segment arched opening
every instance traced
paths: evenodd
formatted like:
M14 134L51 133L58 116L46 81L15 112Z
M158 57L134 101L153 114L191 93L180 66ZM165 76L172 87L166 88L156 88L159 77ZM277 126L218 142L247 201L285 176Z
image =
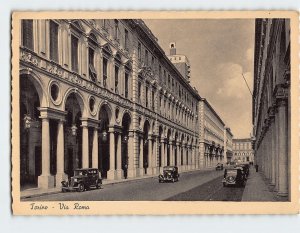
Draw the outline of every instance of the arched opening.
M72 176L74 172L74 169L81 168L82 166L82 132L81 121L82 113L80 105L80 101L82 101L78 95L79 94L71 93L67 98L65 106L65 110L67 113L66 117L66 121L64 129L65 140L64 151L65 155L64 162L64 171L68 176Z
M145 121L143 131L143 139L144 143L143 148L143 162L144 174L147 174L147 170L149 163L149 141L148 137L149 135L150 125L148 121Z
M110 111L106 104L100 107L99 117L100 123L99 127L98 154L98 167L101 172L103 178L107 178L107 171L109 170L110 166L109 164L110 160L110 145L109 128L110 116Z
M170 166L170 141L171 131L169 128L167 135L167 143L166 141L167 147L167 166Z
M21 75L20 78L20 145L20 183L21 189L36 187L38 182L37 178L42 172L42 153L41 146L42 142L41 140L42 136L41 121L39 117L39 113L40 101L37 89L34 85L32 77L28 75Z
M129 131L131 123L131 119L129 114L127 113L126 112L123 116L122 123L122 139L121 148L121 163L122 169L124 172L124 177L126 180L128 173L127 175L128 167L128 147Z

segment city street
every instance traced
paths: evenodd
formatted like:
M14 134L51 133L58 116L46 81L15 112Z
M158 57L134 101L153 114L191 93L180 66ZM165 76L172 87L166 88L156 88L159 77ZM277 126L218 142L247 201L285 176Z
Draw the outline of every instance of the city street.
M53 194L43 196L24 199L24 201L132 201L147 201L145 200L158 201L164 200L171 201L241 201L244 188L236 187L223 187L222 185L223 171L209 170L211 171L197 171L185 173L182 173L178 182L172 183L159 183L157 177L138 180L135 180L113 184L104 185L103 189L86 191L81 193L77 192L73 192Z

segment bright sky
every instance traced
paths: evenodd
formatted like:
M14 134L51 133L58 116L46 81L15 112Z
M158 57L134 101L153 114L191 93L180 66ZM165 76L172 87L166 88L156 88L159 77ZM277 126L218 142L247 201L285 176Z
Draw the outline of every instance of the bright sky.
M147 25L158 39L160 45L169 55L169 42L176 42L177 54L183 54L187 56L191 65L191 85L196 87L199 92L200 96L206 98L223 120L226 125L231 128L235 138L240 138L249 137L252 129L252 120L251 116L252 108L252 97L241 74L243 73L252 92L253 86L254 26L254 19L225 19L219 20L215 19L177 20L168 20L144 20Z

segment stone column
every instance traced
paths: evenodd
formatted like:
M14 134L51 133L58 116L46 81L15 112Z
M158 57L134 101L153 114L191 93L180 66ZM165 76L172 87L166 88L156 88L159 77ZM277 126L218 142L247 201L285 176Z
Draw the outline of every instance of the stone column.
M142 176L144 175L144 171L143 164L144 166L143 161L143 155L144 157L143 152L144 141L142 137L140 137L140 146L139 144L140 148L140 152L139 163L139 175Z
M67 176L64 172L64 122L63 120L59 120L58 123L57 143L57 167L56 182L56 186L60 185L61 181L65 180L67 177Z
M278 101L278 112L280 125L278 129L278 137L280 138L279 143L279 184L277 196L288 196L289 188L289 181L288 176L289 172L288 161L288 152L287 131L287 113L286 109L287 105L287 100L283 99Z
M165 153L164 148L165 144L164 146L164 140L162 139L160 140L160 144L161 158L161 165L159 173L160 171L161 173L161 168L165 166L165 157L164 159L165 156L164 151Z
M279 149L279 117L277 109L275 109L275 128L274 126L275 133L274 131L275 139L275 186L274 191L277 192L278 192L279 182Z
M92 157L92 167L94 168L98 168L98 128L96 127L94 127L93 140Z
M40 188L47 189L53 187L54 187L54 178L50 173L50 137L49 124L49 120L47 117L43 117L42 120L42 173L38 178L38 187Z
M167 166L167 147L168 145L165 141L164 143L164 166Z
M153 150L152 152L153 140L152 135L149 135L148 138L148 162L147 175L152 175L153 163Z
M121 161L122 163L121 146L121 133L118 133L117 138L117 150L116 152L117 156L116 160L117 159L116 177L117 179L121 179L124 178L124 171L122 169L122 165Z
M169 144L170 160L170 164L171 166L174 165L174 156L173 145L173 141L170 141Z
M157 141L158 141L156 137L157 136L153 136L152 147L152 173L153 175L157 174L157 160L158 156L157 153L158 151L157 144L158 146Z
M82 121L82 153L82 168L88 168L89 166L89 150L88 133L88 128L87 121Z
M132 178L136 176L136 173L134 165L134 150L133 146L134 140L134 133L130 131L128 137L128 141L127 145L128 151L128 178Z
M110 144L110 158L109 165L110 163L109 171L107 173L107 179L112 180L116 179L115 162L115 133L114 128L110 128L109 130Z

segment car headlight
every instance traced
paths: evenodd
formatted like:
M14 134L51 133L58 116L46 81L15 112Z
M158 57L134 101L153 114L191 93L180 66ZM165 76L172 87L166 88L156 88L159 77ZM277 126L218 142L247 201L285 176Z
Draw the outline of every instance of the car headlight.
M74 178L74 182L77 182L78 181L77 178Z

